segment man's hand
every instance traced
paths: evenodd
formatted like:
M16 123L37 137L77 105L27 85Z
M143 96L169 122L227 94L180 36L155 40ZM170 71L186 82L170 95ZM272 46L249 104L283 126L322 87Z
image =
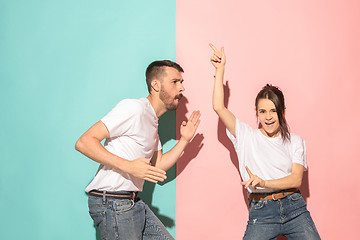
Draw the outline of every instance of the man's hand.
M213 66L217 69L220 67L220 68L224 68L225 67L226 59L225 53L224 51L224 47L221 48L221 52L217 50L217 48L213 45L211 43L209 44L212 49L213 49L214 52L213 55L210 59Z
M191 115L188 121L183 121L180 127L180 132L181 138L179 139L182 139L188 142L192 139L200 122L200 111L194 111Z
M148 181L155 183L159 181L163 181L167 178L166 176L166 172L163 170L159 168L150 165L150 160L145 158L139 158L132 161L129 161L129 166L126 172L127 172L135 177Z
M248 173L250 177L250 179L249 180L245 182L241 182L241 184L247 188L251 185L254 188L258 187L265 188L265 181L256 175L252 174L252 173L248 167L246 166L245 165L246 170Z

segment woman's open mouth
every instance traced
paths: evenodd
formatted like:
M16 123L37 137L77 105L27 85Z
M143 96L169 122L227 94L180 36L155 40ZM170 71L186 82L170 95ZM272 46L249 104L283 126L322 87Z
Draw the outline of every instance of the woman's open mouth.
M266 125L270 126L274 124L276 122L274 121L270 122L265 122Z

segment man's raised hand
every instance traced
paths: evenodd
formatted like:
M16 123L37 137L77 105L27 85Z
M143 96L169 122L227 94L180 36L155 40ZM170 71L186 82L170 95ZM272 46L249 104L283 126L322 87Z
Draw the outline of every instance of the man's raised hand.
M180 127L180 132L181 138L182 138L188 142L192 139L200 122L200 111L194 111L191 115L188 121L183 121Z

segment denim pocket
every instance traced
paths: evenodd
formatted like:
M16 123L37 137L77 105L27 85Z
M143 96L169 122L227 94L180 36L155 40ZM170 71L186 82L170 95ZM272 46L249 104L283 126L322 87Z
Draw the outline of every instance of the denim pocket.
M100 224L103 225L104 225L106 221L105 222L106 216L106 210L108 206L104 204L102 204L102 199L100 199L97 197L89 196L88 202L89 212L90 215L94 222L94 224L97 228Z
M103 221L105 225L106 220L105 222L104 220L106 217L106 213L105 211L101 211L97 212L98 211L92 211L92 210L91 208L89 212L90 214L90 215L94 222L94 224L97 228Z
M249 209L252 210L257 210L263 208L265 204L265 200L258 200L260 201L251 200Z
M294 201L298 201L298 200L302 199L302 197L301 193L296 192L292 194L289 196L290 199Z
M124 200L116 201L113 206L116 213L120 213L125 212L130 210L134 207L135 203L132 199L128 199Z

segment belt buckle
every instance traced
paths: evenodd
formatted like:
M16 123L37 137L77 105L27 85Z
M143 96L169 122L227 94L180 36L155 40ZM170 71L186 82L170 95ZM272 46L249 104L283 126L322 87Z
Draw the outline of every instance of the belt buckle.
M276 200L274 194L276 193L272 193L272 195L271 195L273 200Z

